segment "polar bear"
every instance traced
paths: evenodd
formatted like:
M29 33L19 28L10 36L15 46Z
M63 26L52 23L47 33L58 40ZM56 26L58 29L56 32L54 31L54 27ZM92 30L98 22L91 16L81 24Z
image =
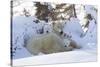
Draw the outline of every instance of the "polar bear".
M70 39L66 39L61 36L65 33L62 32L63 26L61 23L55 23L57 24L53 24L53 31L47 34L43 34L40 36L35 37L31 37L28 41L26 47L29 52L34 55L37 55L41 52L45 54L55 53L60 52L69 51L73 50L73 49L78 47L76 43Z
M65 47L65 45L62 39L57 35L53 33L49 33L49 34L44 35L46 36L41 36L38 38L34 38L34 37L28 41L28 44L26 46L27 50L32 54L37 55L41 52L45 54L55 53L60 52L68 51L72 50L72 48L70 49L69 47ZM67 44L66 43L66 45L67 45Z

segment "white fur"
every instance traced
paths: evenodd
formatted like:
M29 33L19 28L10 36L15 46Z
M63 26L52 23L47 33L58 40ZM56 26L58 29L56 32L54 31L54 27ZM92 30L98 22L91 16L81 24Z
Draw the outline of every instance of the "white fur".
M46 54L60 52L67 51L71 50L69 48L64 46L65 45L62 39L57 35L53 33L50 33L44 36L42 36L38 38L34 38L34 37L28 41L28 45L27 43L26 47L30 53L34 54L35 55L39 54L41 52ZM66 45L67 45L67 44L66 43Z

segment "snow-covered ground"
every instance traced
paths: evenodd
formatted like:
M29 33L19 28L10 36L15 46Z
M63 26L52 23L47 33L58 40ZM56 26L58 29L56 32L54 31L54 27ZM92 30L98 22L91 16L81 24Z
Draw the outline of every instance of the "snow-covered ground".
M21 59L17 60L14 60L13 63L14 66L19 66L32 65L37 65L50 64L66 63L70 63L83 62L92 62L97 61L97 57L96 54L87 52L88 51L82 50L76 50L74 51L66 52L51 54L38 56L26 58Z
M97 24L95 24L95 20L94 19L88 22L90 22L89 25L88 30L85 34L81 26L80 22L82 21L76 18L71 18L70 21L65 20L66 24L64 26L64 31L67 35L71 36L71 39L75 40L78 44L79 45L83 47L80 49L76 49L72 51L64 52L50 54L44 55L46 54L41 54L37 56L34 56L29 53L25 47L25 43L26 44L28 39L32 36L42 35L41 34L41 30L44 26L44 35L47 31L51 32L52 31L52 27L50 23L51 22L47 23L43 21L38 21L36 20L38 19L33 16L28 17L22 16L14 16L13 19L13 27L12 32L13 36L12 41L13 48L12 52L13 58L13 65L15 66L28 65L47 64L64 63L78 62L82 62L97 61ZM96 18L96 13L92 11L92 13L89 9L91 8L90 6L86 6L86 8L87 12L91 12L91 14L95 15L94 17Z
M97 53L96 48L97 50L96 35L97 34L96 27L96 23L95 25L94 20L90 21L91 23L89 25L89 29L83 38L82 36L81 38L81 34L85 33L82 30L78 20L74 18L72 18L70 22L66 23L64 30L64 32L73 37L70 37L78 43L78 44L82 46L82 48L80 49L75 50L67 52L55 53L46 55L42 54L41 56L41 54L38 56L34 56L29 53L24 46L25 43L24 40L31 37L32 35L36 35L36 30L40 29L42 25L40 24L34 23L34 20L37 18L33 18L35 19L33 20L32 21L33 17L28 17L20 16L18 17L14 17L13 20L13 49L14 47L13 51L16 47L15 53L13 53L14 57L13 55L13 65L15 66L26 65L30 65L45 64L59 63L63 63L78 62L96 61L97 59ZM43 24L44 25L45 25L44 21ZM48 29L50 29L49 27Z

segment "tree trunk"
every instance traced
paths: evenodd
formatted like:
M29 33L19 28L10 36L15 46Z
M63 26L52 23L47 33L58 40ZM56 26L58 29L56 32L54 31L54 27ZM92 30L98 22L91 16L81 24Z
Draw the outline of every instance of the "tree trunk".
M76 19L77 17L75 7L74 3L73 5L73 14Z

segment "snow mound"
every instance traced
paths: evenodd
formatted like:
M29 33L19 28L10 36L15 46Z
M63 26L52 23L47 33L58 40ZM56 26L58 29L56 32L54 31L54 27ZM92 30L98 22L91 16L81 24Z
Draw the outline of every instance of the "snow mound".
M65 32L70 35L74 35L79 36L83 33L83 31L79 22L81 22L76 18L71 18L71 20L70 21L66 21L66 26L65 24L64 32Z
M17 60L14 60L13 63L14 66L21 66L25 65L23 66L30 65L38 65L49 64L53 64L66 63L70 63L83 62L89 62L89 61L93 62L97 60L97 56L95 54L84 51L78 50L79 51L75 50L77 51L73 51L67 52L57 53L45 55L37 56L26 58L21 59Z

